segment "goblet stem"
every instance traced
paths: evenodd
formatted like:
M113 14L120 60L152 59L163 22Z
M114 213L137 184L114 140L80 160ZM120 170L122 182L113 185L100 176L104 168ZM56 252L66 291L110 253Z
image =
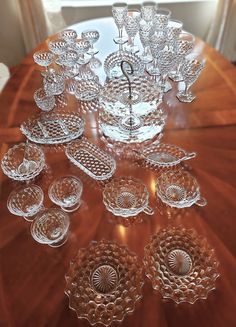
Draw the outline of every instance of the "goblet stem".
M119 37L120 38L122 38L123 34L122 36L123 32L123 27L118 27Z
M189 85L186 81L185 84L184 95L188 95L190 86L192 85L190 83Z

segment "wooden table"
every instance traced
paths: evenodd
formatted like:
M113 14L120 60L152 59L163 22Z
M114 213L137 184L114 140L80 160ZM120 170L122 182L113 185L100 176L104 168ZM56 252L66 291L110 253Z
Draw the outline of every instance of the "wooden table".
M196 229L198 233L206 237L210 245L214 248L220 263L220 277L216 283L216 290L211 292L207 300L197 301L194 305L182 304L177 306L171 301L164 302L159 293L154 293L150 282L146 277L143 289L143 298L132 315L126 317L121 326L128 327L200 326L229 327L236 326L235 310L236 306L236 239L235 235L236 191L236 69L216 51L199 40L197 46L207 57L206 68L193 88L198 98L191 104L180 103L175 96L175 88L164 97L169 116L163 139L164 142L176 144L187 150L198 152L197 157L186 164L186 168L199 180L202 195L207 199L208 205L201 208L196 206L186 209L168 209L160 211L160 206L155 197L155 182L158 172L140 167L136 163L114 155L117 160L116 176L129 175L139 178L146 184L150 193L150 203L155 209L154 216L142 216L143 221L127 227L106 211L102 201L102 186L87 177L77 168L73 167L59 147L47 149L46 154L47 168L35 182L45 190L45 206L52 206L47 195L48 186L55 177L65 174L73 174L81 178L84 185L81 209L70 215L71 223L69 239L63 247L55 249L35 243L29 232L29 223L19 217L11 215L6 206L8 195L19 183L10 180L0 171L0 190L1 194L0 213L0 326L34 327L45 326L90 326L87 321L77 319L76 315L68 306L68 299L64 293L65 283L64 276L70 261L80 248L86 247L91 240L99 240L103 238L127 245L129 249L137 253L141 261L143 257L144 247L149 241L150 236L164 227L180 225ZM33 93L41 84L40 74L30 54L20 65L6 86L0 97L0 123L1 157L13 144L25 140L19 130L19 126L24 120L38 111L33 100ZM93 142L103 147L98 130L95 114L87 114L85 135ZM97 20L91 26L105 29L111 21ZM80 31L91 22L75 25ZM76 101L71 101L68 107L76 108ZM106 42L108 38L102 34L100 42L105 38ZM44 43L38 48L46 48Z

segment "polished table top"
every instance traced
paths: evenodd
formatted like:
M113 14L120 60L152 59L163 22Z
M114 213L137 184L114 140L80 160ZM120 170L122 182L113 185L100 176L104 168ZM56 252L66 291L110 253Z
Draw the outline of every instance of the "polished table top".
M128 226L107 212L102 202L102 185L93 181L69 163L61 147L44 147L46 156L47 167L35 182L43 188L45 195L45 207L53 206L47 195L47 189L53 179L64 174L72 174L78 176L84 185L80 210L70 214L71 224L69 239L63 247L55 249L36 243L32 238L29 230L30 224L19 217L11 215L6 206L8 194L20 184L9 179L0 171L0 190L1 194L0 213L0 326L64 326L90 326L87 321L77 319L76 315L68 306L68 299L64 293L65 283L64 276L71 260L80 248L86 247L91 240L107 239L126 245L142 259L145 246L152 235L164 227L182 225L189 228L194 228L198 233L207 238L209 244L214 248L220 264L220 277L216 282L216 290L210 292L207 300L197 301L194 305L186 304L175 305L173 301L163 301L159 293L154 293L150 281L145 277L142 300L137 304L134 313L126 317L120 325L125 327L188 326L211 326L230 327L236 325L235 309L236 305L236 239L235 235L236 193L236 68L206 44L198 40L197 49L205 54L207 61L206 67L193 89L198 97L190 104L179 102L175 96L176 92L175 85L172 91L166 94L164 100L169 115L163 138L164 142L178 145L188 151L197 151L197 157L184 165L196 177L201 187L201 192L208 202L206 207L193 206L186 209L161 209L160 205L155 196L155 181L159 172L140 167L136 162L114 156L117 160L116 176L129 175L139 178L146 184L150 193L150 205L155 208L155 214L151 216L141 215L137 222ZM0 145L1 156L14 144L25 139L19 130L19 125L26 119L38 111L33 100L33 93L41 84L40 72L34 63L31 54L19 65L0 96ZM97 45L102 59L106 55L104 45L110 46L110 53L114 50L111 37L104 33L109 27L111 35L115 32L110 18L83 23L73 26L79 32L90 26L98 29L102 33ZM105 148L100 138L95 114L85 114L86 124L85 136L95 143ZM77 109L76 101L69 99L68 109ZM47 48L44 43L38 48Z

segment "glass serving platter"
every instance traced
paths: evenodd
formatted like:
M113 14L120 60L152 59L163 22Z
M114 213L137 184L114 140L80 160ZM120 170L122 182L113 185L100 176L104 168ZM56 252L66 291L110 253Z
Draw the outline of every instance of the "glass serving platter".
M91 177L97 180L105 180L109 178L114 174L116 167L116 162L112 157L95 145L91 143L83 137L83 139L74 141L67 145L65 153L68 159L82 170Z
M31 118L22 124L20 128L23 134L30 140L37 143L44 144L51 144L64 143L72 140L78 137L83 133L84 129L84 120L75 113L57 113L59 114L52 113L48 113L35 117Z
M141 151L138 152L138 155L143 158L144 158L147 163L153 166L158 167L169 167L174 166L185 160L188 160L195 157L197 153L193 152L189 153L184 150L181 148L171 144L159 143L157 144L152 145L149 147L145 148Z

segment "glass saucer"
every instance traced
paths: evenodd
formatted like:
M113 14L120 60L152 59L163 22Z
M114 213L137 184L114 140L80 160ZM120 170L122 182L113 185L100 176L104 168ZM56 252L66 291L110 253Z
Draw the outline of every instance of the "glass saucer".
M121 178L116 178L107 184L105 186L103 193L103 202L107 210L111 212L117 216L127 217L139 215L138 214L143 211L149 215L153 215L154 213L153 209L148 205L149 199L149 195L148 191L146 187L141 180L136 179L132 177L119 177Z
M61 207L61 209L67 212L71 212L76 211L80 206L80 202L81 204L80 198L82 193L83 187L82 183L79 178L78 178L74 176L63 176L53 181L53 182L50 186L48 192L50 200Z
M136 302L141 298L141 289L143 284L142 275L142 269L139 265L137 256L129 251L127 247L119 245L111 241L103 240L99 242L92 241L87 248L80 249L76 257L71 261L69 270L66 274L66 287L65 292L69 299L69 305L72 310L76 311L77 317L87 319L91 325L98 323L108 326L113 322L123 321L125 315L134 311Z
M5 175L12 179L16 180L23 181L29 180L35 178L43 169L45 165L45 159L44 154L41 148L35 144L27 143L21 143L14 146L8 150L3 157L1 164L2 169Z
M158 197L165 203L173 207L181 208L193 206L191 205L195 204L200 206L204 206L208 203L205 198L201 197L200 193L200 189L196 179L192 175L186 171L182 170L176 171L168 171L163 173L157 178L156 185L156 192Z
M181 227L172 227L162 230L157 234L153 235L149 243L145 248L144 262L145 274L151 281L154 289L159 291L164 299L171 299L177 303L186 302L192 304L199 299L206 299L209 292L215 288L215 282L219 275L218 270L218 262L213 251L208 245L206 240L201 237L192 229L187 229Z
M19 188L16 189L11 192L8 198L7 205L8 208L11 213L18 216L22 216L25 220L29 221L33 221L35 217L35 216L43 207L44 194L42 190L39 186L35 185L28 185L30 186L26 186Z
M31 225L31 234L35 241L42 244L46 244L52 247L58 247L62 245L67 241L70 221L68 214L60 209L54 208L49 208L51 209L46 209L37 214L36 218L34 220Z
M104 64L104 70L106 75L110 78L119 77L123 76L123 74L121 68L121 62L124 61L128 61L133 67L133 71L134 69L133 75L140 76L144 74L144 69L145 67L142 61L138 56L127 51L118 51L113 53L112 53L105 59Z

